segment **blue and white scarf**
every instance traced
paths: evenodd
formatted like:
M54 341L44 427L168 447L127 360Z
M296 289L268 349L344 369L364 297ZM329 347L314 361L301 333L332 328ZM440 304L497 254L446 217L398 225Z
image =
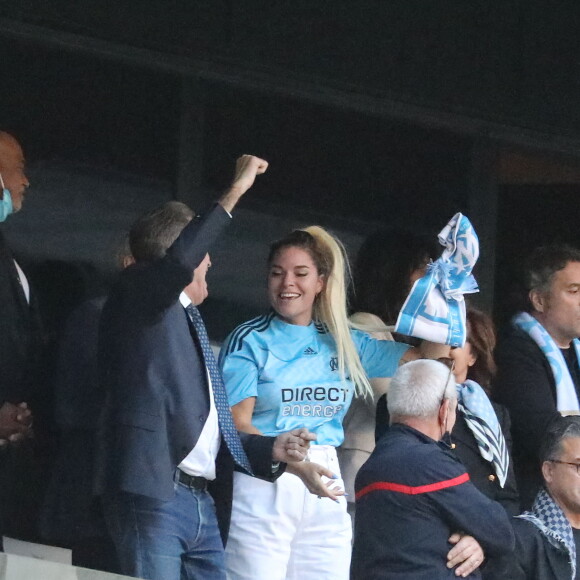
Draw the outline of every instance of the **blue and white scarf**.
M497 476L501 487L504 487L507 477L509 466L509 454L503 433L494 409L487 395L479 384L471 380L467 380L462 384L457 385L458 401L458 408L462 412L470 430L476 439L481 456L487 461L493 464Z
M574 384L565 360L559 348L541 323L527 313L521 312L513 318L512 323L529 335L542 351L549 363L556 383L557 410L563 416L580 414L579 403ZM580 342L577 338L572 341L576 352L577 358L580 362Z
M552 498L543 488L537 495L531 510L515 517L527 520L536 526L550 544L560 551L565 551L568 555L571 568L571 573L570 580L574 579L576 575L576 548L572 528L560 507L555 502Z
M439 259L429 265L425 276L416 281L399 314L395 331L402 334L456 347L463 347L466 340L466 316L464 294L478 292L477 284L471 273L479 255L479 245L478 238L468 218L457 212L438 236L440 244L446 248Z

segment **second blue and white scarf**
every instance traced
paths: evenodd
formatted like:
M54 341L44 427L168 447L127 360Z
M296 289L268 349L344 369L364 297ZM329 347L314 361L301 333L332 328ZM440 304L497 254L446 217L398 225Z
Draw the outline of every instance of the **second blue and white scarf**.
M542 351L550 366L556 383L557 411L564 416L571 415L580 415L580 409L575 387L566 362L559 348L541 323L529 314L525 312L521 312L512 319L512 323L529 335ZM580 342L577 338L571 341L576 351L577 359L580 362Z

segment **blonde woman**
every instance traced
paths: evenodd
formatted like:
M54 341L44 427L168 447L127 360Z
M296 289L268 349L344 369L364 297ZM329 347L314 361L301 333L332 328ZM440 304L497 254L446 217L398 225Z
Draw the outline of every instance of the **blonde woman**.
M319 226L294 231L271 247L268 263L268 294L272 312L241 325L227 339L220 358L225 383L236 426L241 431L271 435L303 425L318 435L316 444L311 447L308 460L291 468L272 485L240 473L235 474L232 520L226 554L227 573L230 579L266 580L331 578L348 579L351 548L351 531L336 452L343 439L342 421L356 389L363 395L371 396L368 377L391 377L402 360L418 356L406 344L371 339L366 333L349 328L346 307L346 263L341 243ZM308 492L304 484L313 492L327 496L321 498Z

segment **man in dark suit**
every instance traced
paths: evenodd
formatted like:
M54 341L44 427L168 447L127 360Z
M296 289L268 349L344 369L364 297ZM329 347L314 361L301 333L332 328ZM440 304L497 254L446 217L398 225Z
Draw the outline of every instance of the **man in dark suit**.
M40 319L34 295L23 271L14 258L6 241L0 231L0 445L3 449L0 454L0 539L6 531L6 522L13 519L10 514L17 506L18 502L13 493L21 484L19 467L29 451L28 447L11 445L31 436L32 415L27 405L35 382L35 369L41 343ZM29 183L24 171L24 157L22 149L16 139L7 133L0 130L0 221L5 221L9 215L21 209L24 196Z
M25 402L30 393L33 381L31 370L31 363L39 353L33 352L38 345L40 330L38 312L26 276L15 260L4 238L0 231L0 303L2 311L0 318L0 367L2 371L0 375L0 440L14 440L29 432L28 420L24 421L25 416L32 419ZM20 146L16 139L7 133L0 131L0 221L4 221L12 213L21 210L24 195L29 183L24 173L24 156Z
M131 251L137 263L124 271L110 296L102 314L99 342L100 374L108 395L101 428L96 488L102 496L108 527L116 546L122 573L154 580L187 578L224 579L223 546L227 537L234 465L259 477L274 480L283 470L285 461L303 459L311 435L305 429L271 438L244 434L240 437L234 429L222 382L196 307L207 297L206 273L211 263L207 252L231 219L230 213L258 175L267 169L266 161L247 155L238 160L232 186L209 212L197 220L183 212L182 204L169 204L137 221L130 234Z

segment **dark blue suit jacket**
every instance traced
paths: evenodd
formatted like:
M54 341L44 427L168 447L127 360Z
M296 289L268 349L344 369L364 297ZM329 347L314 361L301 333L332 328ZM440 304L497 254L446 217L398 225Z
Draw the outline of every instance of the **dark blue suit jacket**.
M221 206L217 205L202 219L194 219L183 231L162 260L134 265L124 271L105 305L100 323L99 352L100 376L107 395L100 428L96 475L96 490L98 494L123 491L163 500L170 500L174 494L174 475L177 466L195 446L209 413L209 399L206 369L199 348L192 339L186 313L179 300L179 295L192 279L192 274L231 219ZM223 442L217 462L217 477L213 490L222 537L226 538L231 506L233 460ZM255 474L273 480L271 465L273 438L242 434L242 440Z

